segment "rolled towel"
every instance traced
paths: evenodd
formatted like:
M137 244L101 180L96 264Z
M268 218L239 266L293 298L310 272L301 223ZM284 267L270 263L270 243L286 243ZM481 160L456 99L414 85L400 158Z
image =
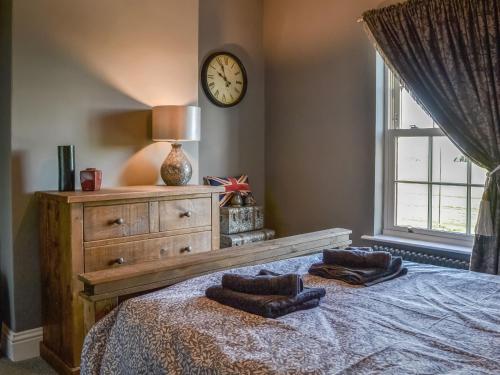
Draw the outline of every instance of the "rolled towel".
M320 299L326 295L325 289L321 288L305 288L304 291L293 297L277 295L257 295L238 292L217 285L210 287L206 290L206 297L225 305L268 318L275 318L300 310L309 309L318 306Z
M408 269L402 266L402 257L393 257L388 268L365 268L347 267L322 263L317 263L312 265L309 270L310 274L330 279L336 279L344 281L350 284L357 285L371 286L381 282L393 279L407 274Z
M297 274L276 275L260 274L257 276L251 276L235 274L224 274L222 277L222 287L230 289L237 292L261 295L272 295L295 296L304 290L303 283L301 276Z
M261 269L258 274L259 275L265 275L278 276L282 275L282 274L274 272L269 270L263 269Z
M365 268L378 268L387 269L391 262L392 257L389 252L379 251L368 251L352 248L350 250L332 249L327 249L323 250L323 263L331 265L335 265L348 267Z

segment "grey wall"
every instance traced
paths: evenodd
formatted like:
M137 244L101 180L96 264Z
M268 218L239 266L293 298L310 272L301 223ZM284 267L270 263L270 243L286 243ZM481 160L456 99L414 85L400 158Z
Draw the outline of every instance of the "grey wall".
M219 108L212 104L199 86L199 104L202 109L202 141L200 145L200 176L212 175L219 176L235 175L239 173L247 173L250 177L251 186L259 203L264 203L265 164L265 127L264 76L263 28L262 24L263 8L263 0L201 0L200 4L199 49L200 67L207 56L213 51L225 50L236 54L242 61L247 71L249 84L246 96L240 104L231 108Z
M7 281L13 279L13 273L11 217L11 167L10 163L11 143L11 125L10 121L11 105L11 20L12 0L2 0L0 3L0 56L0 169L1 173L0 182L0 271L1 278L0 283L0 313L8 322L12 313L8 302L10 297L13 293L13 285Z
M19 0L14 2L13 17L12 163L14 280L14 293L10 301L15 313L8 324L15 332L40 326L40 293L36 203L32 192L57 188L57 159L56 146L60 144L75 144L77 152L77 171L86 167L97 167L103 170L105 186L155 184L159 179L159 167L169 150L168 144L153 144L150 139L149 108L154 105L196 103L198 94L198 0L77 0ZM193 143L185 147L194 165L194 182L198 181L198 145Z
M360 236L373 231L376 97L376 63L375 52L357 19L366 10L379 6L381 0L358 0L354 1L336 0L265 0L264 5L264 28L266 63L266 187L268 220L281 236L332 227L353 228L353 238L356 243Z
M259 202L266 200L269 225L285 235L336 226L354 228L354 240L373 229L375 128L375 53L357 20L362 11L379 6L380 0L201 0L77 0L15 0L13 12L13 38L12 107L10 101L9 10L9 0L1 3L0 44L2 48L0 79L0 167L6 177L0 180L0 205L7 208L0 212L0 267L10 305L3 299L4 316L10 328L18 331L40 326L40 295L37 234L37 214L33 191L57 188L56 145L70 143L77 145L78 169L94 166L104 169L104 185L152 184L158 181L158 167L169 150L168 145L150 143L148 107L160 104L185 104L198 102L202 109L202 142L185 146L195 166L194 183L202 175L231 175L248 172ZM248 71L249 89L243 102L234 108L222 109L211 104L199 86L199 65L209 53L216 50L227 50L241 57Z

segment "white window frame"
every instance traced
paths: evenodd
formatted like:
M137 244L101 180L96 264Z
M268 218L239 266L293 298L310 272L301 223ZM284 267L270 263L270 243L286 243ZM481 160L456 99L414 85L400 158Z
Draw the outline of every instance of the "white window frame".
M474 235L467 233L456 233L437 230L417 228L396 225L396 193L395 189L396 183L396 140L398 136L411 137L429 137L429 178L432 174L432 146L433 136L445 136L440 128L404 129L399 129L400 103L400 87L397 80L387 67L384 70L384 94L385 98L384 113L384 216L383 235L393 236L425 241L441 243L468 247L472 247ZM471 187L477 186L482 187L482 185L471 184L471 164L468 160L467 169L467 183L463 184L447 183L437 183L421 182L429 187L428 220L432 221L432 185L455 186L463 186L467 188L466 226L468 231L474 224L469 223L470 217Z

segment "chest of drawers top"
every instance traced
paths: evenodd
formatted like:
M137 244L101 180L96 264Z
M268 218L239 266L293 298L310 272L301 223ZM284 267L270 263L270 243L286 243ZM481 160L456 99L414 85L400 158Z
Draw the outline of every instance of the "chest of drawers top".
M70 203L114 202L124 200L143 199L150 200L155 198L159 199L169 197L181 199L184 196L208 195L208 194L225 192L223 187L203 185L187 185L185 186L135 186L104 189L98 191L92 192L75 191L69 192L49 191L37 193L39 196L57 200L61 202Z

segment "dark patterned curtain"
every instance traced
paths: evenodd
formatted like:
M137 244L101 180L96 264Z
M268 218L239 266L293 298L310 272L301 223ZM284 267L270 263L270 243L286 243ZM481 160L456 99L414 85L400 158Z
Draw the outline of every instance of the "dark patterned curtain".
M500 275L499 235L500 231L500 173L497 168L500 164L500 21L499 0L410 0L406 3L366 12L363 17L366 30L386 62L399 77L404 85L421 105L429 113L455 145L470 159L490 172L481 204L471 262L471 270Z

